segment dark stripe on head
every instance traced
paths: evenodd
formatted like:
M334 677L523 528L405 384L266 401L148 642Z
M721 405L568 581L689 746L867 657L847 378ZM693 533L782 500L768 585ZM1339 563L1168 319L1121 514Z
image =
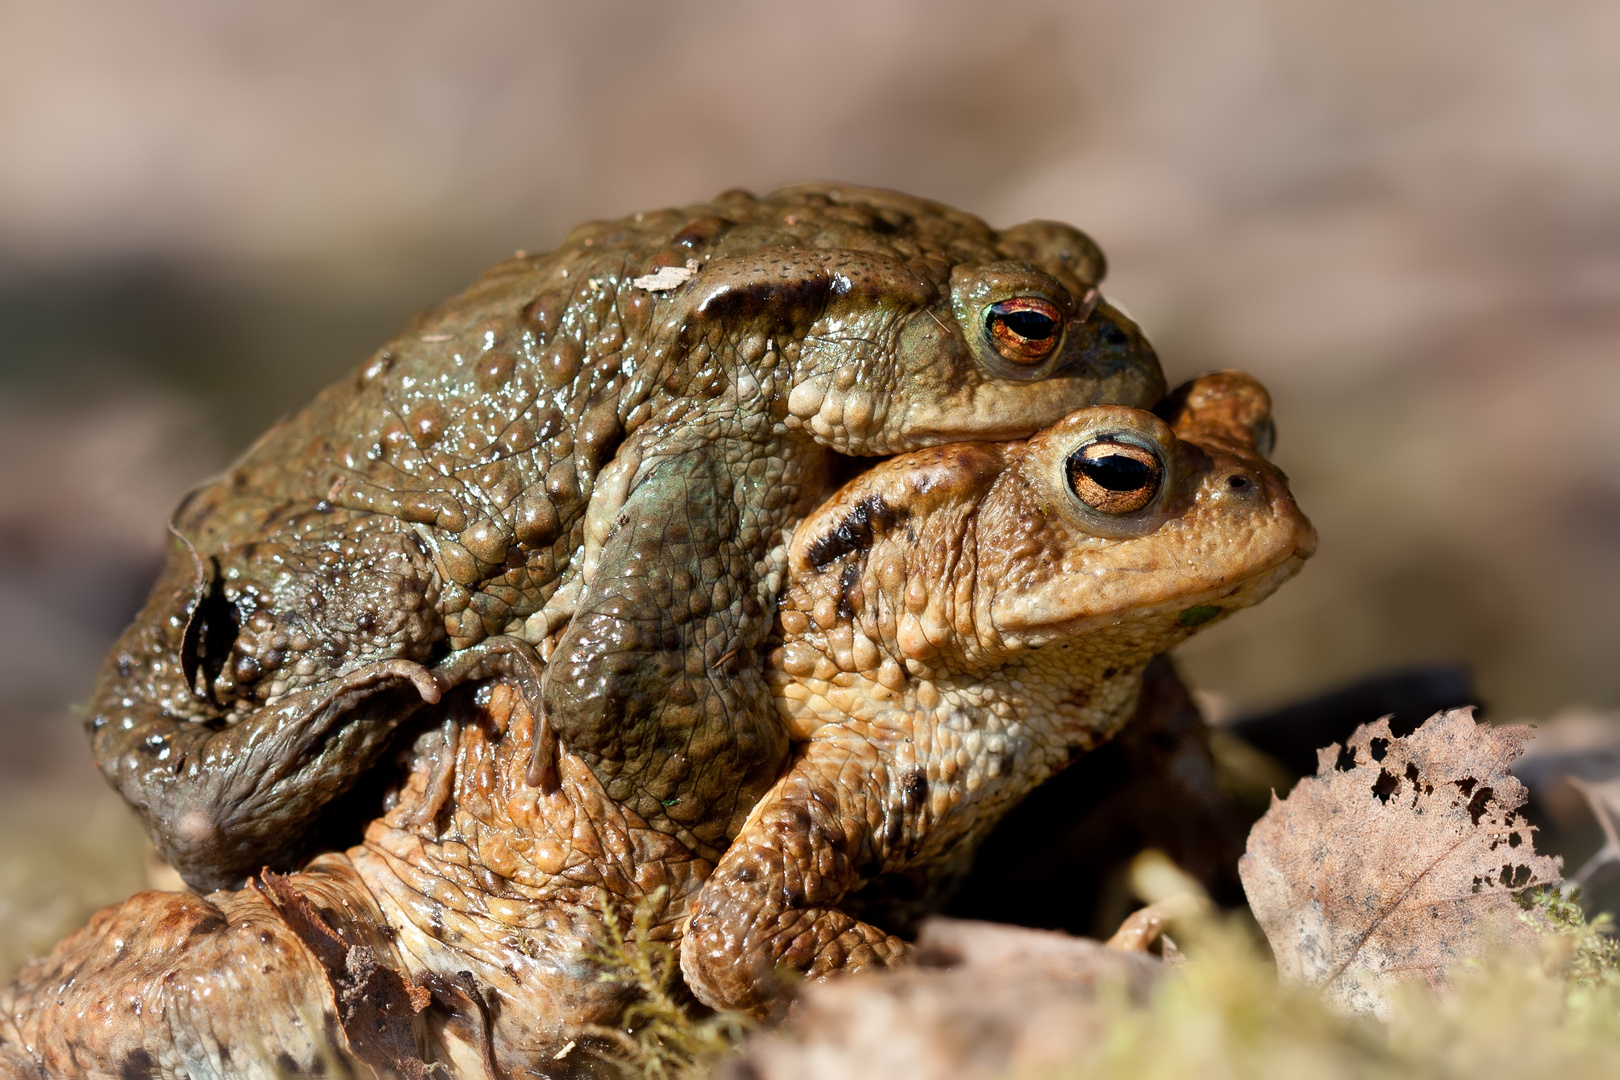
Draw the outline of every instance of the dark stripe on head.
M795 267L785 276L722 284L702 301L696 312L703 317L734 325L767 317L779 327L808 327L821 317L835 293L839 277L829 272L806 274Z
M807 556L812 566L819 571L825 570L840 558L849 554L866 554L875 540L877 528L886 531L907 519L908 511L891 507L881 496L874 494L859 501L833 530L809 544Z

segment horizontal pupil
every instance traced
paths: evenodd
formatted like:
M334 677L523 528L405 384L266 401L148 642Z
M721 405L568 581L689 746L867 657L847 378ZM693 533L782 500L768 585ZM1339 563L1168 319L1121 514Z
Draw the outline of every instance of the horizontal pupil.
M1099 486L1107 490L1117 492L1137 491L1152 483L1153 473L1149 466L1139 460L1121 455L1110 455L1105 457L1083 460L1079 467L1084 475Z
M1055 321L1037 312L1027 311L1002 312L999 316L1005 326L1015 334L1026 339L1035 340L1044 340L1053 336L1056 326Z

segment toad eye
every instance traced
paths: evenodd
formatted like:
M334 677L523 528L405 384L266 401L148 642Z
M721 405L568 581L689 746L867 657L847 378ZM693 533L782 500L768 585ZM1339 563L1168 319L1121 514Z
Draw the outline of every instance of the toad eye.
M1050 302L1036 297L1023 297L996 303L989 308L986 317L986 328L998 353L1013 363L1027 365L1039 363L1052 353L1058 344L1062 322L1061 312Z
M1163 476L1163 465L1153 451L1105 436L1071 453L1066 464L1068 486L1075 496L1085 505L1100 512L1114 515L1132 513L1145 507L1158 492Z

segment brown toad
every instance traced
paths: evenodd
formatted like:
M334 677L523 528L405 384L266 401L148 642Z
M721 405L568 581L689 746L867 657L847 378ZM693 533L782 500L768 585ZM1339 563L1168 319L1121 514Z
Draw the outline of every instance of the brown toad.
M886 461L845 487L799 527L791 547L790 584L778 613L785 642L770 661L769 682L798 745L789 770L753 812L698 896L683 943L682 964L689 986L711 1007L768 1010L771 972L783 964L814 976L892 963L907 954L900 932L946 897L992 826L1024 795L1079 754L1108 739L1132 713L1147 662L1214 619L1269 596L1314 551L1315 537L1277 470L1257 452L1257 439L1270 438L1265 393L1247 377L1229 374L1196 381L1182 397L1173 427L1151 414L1117 406L1083 410L1024 443L955 445Z
M588 1024L612 1023L627 1000L590 959L594 908L653 904L652 937L678 944L692 986L709 1002L762 1007L755 967L785 961L818 975L902 956L904 944L853 914L876 912L882 889L898 922L930 905L998 815L1044 776L1112 733L1130 709L1147 658L1220 615L1258 600L1295 570L1315 541L1277 472L1254 452L1254 433L1265 425L1265 393L1243 376L1219 376L1193 383L1170 427L1150 414L1112 406L1083 410L1026 443L952 446L898 457L855 479L797 530L769 678L777 702L802 743L792 767L757 810L718 868L611 799L584 759L561 747L558 786L548 792L524 783L536 724L515 681L502 679L450 695L440 726L420 735L408 775L360 846L318 858L302 872L205 897L148 893L106 911L0 992L0 1058L64 1077L136 1063L150 1076L217 1075L223 1047L240 1076L311 1068L329 1044L409 1076L414 1056L480 1076L488 1055L505 1074L588 1075L597 1070L588 1054L570 1051Z
M556 739L587 761L613 797L661 830L713 859L778 772L788 745L763 678L763 643L771 628L786 530L826 492L834 455L884 455L954 440L1020 437L1094 402L1150 405L1164 390L1156 359L1133 325L1098 296L1103 258L1090 239L1068 226L1038 221L996 232L969 214L892 192L814 185L581 226L554 252L502 262L464 293L420 318L361 367L262 438L239 463L176 511L172 555L146 607L110 653L90 709L94 753L105 774L140 813L160 850L194 886L219 887L296 856L321 811L368 770L400 723L456 685L502 674L519 680L540 723L530 779L554 785Z

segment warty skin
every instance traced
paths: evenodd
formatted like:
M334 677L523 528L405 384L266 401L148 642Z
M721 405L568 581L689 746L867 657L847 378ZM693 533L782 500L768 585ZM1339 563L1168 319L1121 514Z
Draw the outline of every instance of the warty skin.
M788 531L828 490L836 454L883 455L954 440L1019 438L1097 401L1149 406L1165 388L1156 359L1136 328L1096 292L1105 267L1095 244L1070 226L1038 221L996 232L969 214L893 192L810 184L759 198L735 191L702 205L583 225L553 252L503 261L462 294L423 316L178 508L168 563L146 606L109 654L91 704L89 723L97 764L141 816L160 852L196 888L231 886L263 867L294 866L324 809L369 771L400 725L459 685L500 676L517 680L540 724L529 778L544 789L557 784L557 740L588 763L612 798L706 857L716 858L784 763L789 744L762 675Z
M1275 470L1253 448L1269 424L1264 392L1245 376L1203 378L1171 398L1169 426L1149 413L1106 407L1083 410L1027 443L950 446L885 462L853 480L796 531L768 674L775 701L798 743L789 768L718 866L611 798L583 757L561 747L558 786L547 791L525 782L536 726L519 681L503 676L453 691L402 757L402 774L360 845L318 857L298 872L207 895L147 892L107 909L0 990L0 1062L54 1076L116 1075L127 1064L152 1077L277 1076L279 1054L307 1073L335 1041L358 1051L339 1020L356 989L395 1007L394 1045L473 1077L486 1072L485 1051L507 1075L596 1076L607 1072L588 1052L590 1024L613 1024L630 998L624 986L603 981L594 950L601 911L648 910L650 937L676 948L690 985L709 1002L766 1011L775 963L795 964L816 977L905 958L898 931L942 896L994 820L1051 771L1109 736L1130 711L1147 657L1272 590L1309 555L1315 539ZM1111 433L1163 455L1163 489L1137 513L1099 517L1075 506L1062 469L1075 450ZM250 1032L263 1053L243 1053Z
M1256 449L1270 431L1264 390L1231 372L1198 381L1181 394L1173 426L1148 413L1119 407L1085 409L1025 443L956 445L884 462L846 487L798 528L790 551L791 582L779 614L785 641L770 665L770 685L797 744L790 768L758 805L696 899L682 949L683 973L697 996L712 1007L769 1013L778 990L772 973L784 965L814 978L901 962L909 949L900 935L942 900L970 865L976 846L1006 811L1053 772L1115 733L1134 708L1145 664L1204 625L1261 600L1294 574L1315 548L1314 531L1296 506L1280 473ZM1076 495L1067 467L1098 442L1152 452L1164 470L1152 499L1128 512L1098 512Z

